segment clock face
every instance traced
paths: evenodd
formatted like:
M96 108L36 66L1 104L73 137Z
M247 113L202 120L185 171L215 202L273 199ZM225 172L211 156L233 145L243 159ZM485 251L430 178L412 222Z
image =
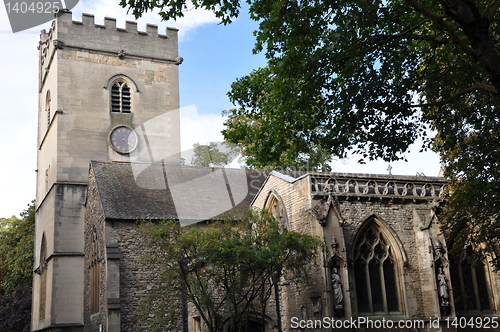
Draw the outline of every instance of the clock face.
M116 127L111 130L109 137L109 142L112 148L117 152L123 154L127 154L133 151L137 146L138 140L136 134L132 130L132 129L126 126L121 125Z

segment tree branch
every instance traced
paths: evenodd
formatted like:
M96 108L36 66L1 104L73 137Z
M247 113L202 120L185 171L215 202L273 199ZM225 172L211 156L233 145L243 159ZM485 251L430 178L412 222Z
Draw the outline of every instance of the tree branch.
M489 6L487 8L485 12L485 15L491 23L495 15L500 7L500 0L493 0Z
M433 20L429 19L425 19L420 22L397 34L391 35L379 35L371 36L378 39L381 39L375 43L376 44L370 46L367 50L370 51L373 49L377 48L379 46L395 39L400 38L411 33L413 31L420 27L424 24ZM351 46L356 44L357 43L353 43L347 46L348 49ZM364 43L361 43L361 45L368 44L368 42Z
M480 56L468 45L464 41L456 32L454 28L444 21L442 16L436 14L430 11L418 4L416 0L406 0L414 9L422 14L427 17L431 19L445 29L449 34L452 40L467 54L477 59Z
M411 105L411 107L423 107L438 106L442 106L448 104L462 96L470 93L474 91L481 90L494 93L496 94L498 93L497 89L493 86L488 84L482 83L477 83L456 93L444 100L436 102L424 104L415 105Z
M440 36L432 35L426 35L410 34L409 36L413 38L411 39L418 40L423 40L427 41L436 42L440 44L444 45L452 43L452 40L449 38L444 37Z
M452 40L452 39L441 36L435 35L425 35L412 34L408 35L411 36L414 40L418 40L433 41L443 45L450 44L455 41ZM460 37L461 40L466 41L468 40L467 36L464 36Z

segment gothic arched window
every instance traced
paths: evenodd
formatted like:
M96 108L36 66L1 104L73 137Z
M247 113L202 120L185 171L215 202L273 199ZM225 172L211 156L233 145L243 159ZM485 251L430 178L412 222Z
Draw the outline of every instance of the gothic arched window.
M452 284L455 308L457 315L461 315L485 313L492 313L491 298L491 293L488 284L487 276L488 276L486 267L482 262L478 262L471 259L471 253L472 249L470 247L459 256L452 256L450 260L450 272Z
M131 90L127 82L123 79L117 79L112 83L111 90L111 111L121 113L131 113Z
M95 227L93 227L91 236L92 236L91 240L89 257L90 263L90 314L97 313L99 310L99 300L100 278L100 268L99 255L98 240L97 231Z
M370 221L367 225L360 230L354 245L354 268L358 310L360 315L381 315L401 312L399 284L397 272L397 268L399 264L396 259L395 251L396 249L377 223Z
M266 204L266 208L274 217L279 223L280 225L281 226L286 228L288 220L287 219L287 215L284 204L281 198L275 192L271 192L267 200Z
M42 237L40 255L40 259L39 272L41 281L40 282L40 291L39 312L39 319L45 319L46 308L46 304L47 270L47 248L45 234L43 234Z

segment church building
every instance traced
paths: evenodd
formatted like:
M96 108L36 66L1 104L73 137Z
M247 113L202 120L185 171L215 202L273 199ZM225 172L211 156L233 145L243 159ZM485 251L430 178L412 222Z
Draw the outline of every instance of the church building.
M177 29L167 28L164 34L158 34L157 26L148 25L145 32L137 31L137 22L126 22L125 28L117 28L115 19L105 18L104 25L95 25L93 15L83 14L81 22L73 21L71 12L65 10L58 12L50 30L41 32L39 46L39 83L38 136L35 256L33 290L32 327L33 331L83 331L85 268L84 219L90 161L120 161L129 160L129 153L138 150L154 155L159 153L143 142L125 139L133 129L160 115L168 114L170 122L168 142L161 152L168 156L178 156L180 148L178 111L179 107L178 74L178 65L181 61L177 53Z
M263 327L261 320L249 318L249 331L325 331L500 331L500 273L494 270L489 261L477 262L470 259L471 248L466 248L460 256L448 254L446 241L439 228L439 213L444 204L440 196L447 184L445 178L435 177L302 172L281 173L276 171L199 168L180 165L180 132L178 66L183 62L178 53L177 30L169 27L162 35L154 25L147 25L144 32L138 31L136 22L127 21L124 28L117 28L115 19L105 17L103 25L96 25L93 15L83 14L81 22L74 21L70 10L58 12L50 30L41 32L39 46L39 84L37 184L33 286L32 330L58 332L130 332L143 331L136 318L139 302L147 296L157 272L142 268L137 258L149 250L140 230L142 220L178 219L186 225L203 220L216 220L227 211L238 214L250 208L269 209L284 228L316 235L324 241L326 249L320 254L308 284L279 283L279 318L271 304ZM182 307L179 300L179 323L177 331L204 332L206 328L195 309Z

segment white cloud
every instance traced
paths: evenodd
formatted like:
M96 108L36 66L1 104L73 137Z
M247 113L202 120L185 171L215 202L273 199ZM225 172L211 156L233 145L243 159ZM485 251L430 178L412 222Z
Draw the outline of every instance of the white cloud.
M190 9L184 12L184 16L176 20L163 21L159 15L159 10L155 10L151 12L144 13L142 17L137 19L132 15L127 13L127 9L121 7L117 1L101 0L95 1L80 1L72 10L74 21L81 21L81 14L86 13L94 15L96 24L103 24L105 16L117 19L117 27L125 28L125 21L137 21L139 31L145 31L146 24L156 24L159 28L159 33L164 33L166 27L173 27L179 29L179 39L189 38L189 33L207 24L216 24L220 22L213 12L202 9ZM8 16L5 10L0 9L0 34L12 34ZM49 30L50 26L50 22L16 34L14 36L19 36L27 34L33 34L38 35L41 29Z
M37 52L38 34L32 32L12 34L6 13L0 11L0 42L4 51L0 56L2 67L0 83L0 99L2 103L0 127L0 142L2 142L2 153L0 167L0 186L2 190L0 198L0 217L9 217L24 210L29 202L35 198L37 117L37 90L38 82L37 69L38 63Z
M181 130L181 151L192 149L194 143L207 144L211 142L222 142L224 139L221 131L224 129L223 124L225 118L220 115L214 114L205 114L199 115L194 104L186 107L181 108L180 114Z
M212 12L200 9L193 9L186 11L184 17L180 18L175 21L162 21L157 10L150 12L144 13L142 17L136 20L133 15L127 14L127 10L119 5L117 1L101 0L88 2L88 1L81 2L72 10L73 14L73 19L79 21L82 13L94 14L96 24L103 24L104 17L109 17L117 19L117 27L125 28L125 21L136 21L138 24L138 30L145 31L146 24L157 24L159 33L164 33L166 27L173 27L179 29L179 39L189 38L189 33L206 24L212 24L220 22Z
M13 34L6 11L0 8L0 43L4 51L0 56L2 67L0 83L0 98L2 105L0 127L0 140L3 144L2 154L0 166L0 186L2 190L0 198L0 217L8 217L25 209L27 204L35 197L35 185L37 121L38 52L37 47L41 29L49 30L51 22L17 33ZM157 24L159 28L159 33L164 33L166 26L172 26L179 29L179 39L186 38L189 33L206 24L213 24L218 22L213 13L202 10L189 10L184 17L175 22L162 22L157 13L147 13L138 22L138 29L144 31L146 23ZM81 13L89 13L94 15L96 24L102 24L106 16L116 18L118 27L124 27L126 20L134 21L135 17L126 14L126 9L120 7L117 1L99 0L97 1L81 1L73 10L73 20L81 21Z
M371 174L389 174L388 166L391 165L391 173L395 175L407 175L414 176L418 174L428 176L437 176L440 168L439 155L431 151L423 152L419 152L421 148L421 142L416 142L410 146L410 151L406 155L407 161L399 161L388 163L381 160L369 161L365 164L357 163L361 156L352 155L345 159L339 160L332 162L332 172L348 173ZM223 123L226 118L215 114L203 114L199 115L195 105L185 107L181 108L180 114L181 118L181 151L191 150L194 143L207 144L211 142L220 142L225 141L221 132L224 128ZM238 167L237 163L230 167Z
M0 127L0 140L3 144L0 168L0 217L6 217L21 212L35 196L35 185L37 120L38 56L37 48L40 30L50 28L50 22L20 33L12 34L7 15L4 9L0 9L0 43L4 51L0 55L2 66L0 85L0 99L2 103ZM181 113L181 138L182 150L191 149L194 143L221 142L223 138L221 132L224 119L220 114L204 114L188 113ZM189 10L184 17L175 22L162 22L157 13L148 13L138 21L139 29L145 31L145 22L159 25L160 32L165 30L166 25L180 28L179 39L189 39L190 34L201 27L218 22L214 14L203 10ZM73 10L73 20L80 21L82 12L94 14L96 23L102 24L105 16L116 18L118 27L124 27L126 20L134 20L133 16L126 14L126 10L120 7L116 1L95 0L97 1L81 1ZM391 163L393 174L405 174L414 175L417 171L428 175L436 175L439 169L438 156L415 153L408 154L409 162ZM333 170L343 172L378 173L387 174L387 163L376 162L365 165L356 164L357 158L352 158L346 164L336 163ZM208 89L205 77L214 73L207 70L196 74L195 84L201 84L200 91ZM234 41L227 40L228 45Z
M438 154L431 151L419 152L421 148L421 142L416 142L410 146L409 153L406 154L407 161L402 160L388 163L381 160L369 161L365 164L360 164L357 162L362 156L353 155L345 159L333 162L332 170L335 172L350 173L373 174L389 174L389 164L391 167L391 173L394 175L406 175L415 176L418 174L428 176L438 176L440 169L440 159Z

